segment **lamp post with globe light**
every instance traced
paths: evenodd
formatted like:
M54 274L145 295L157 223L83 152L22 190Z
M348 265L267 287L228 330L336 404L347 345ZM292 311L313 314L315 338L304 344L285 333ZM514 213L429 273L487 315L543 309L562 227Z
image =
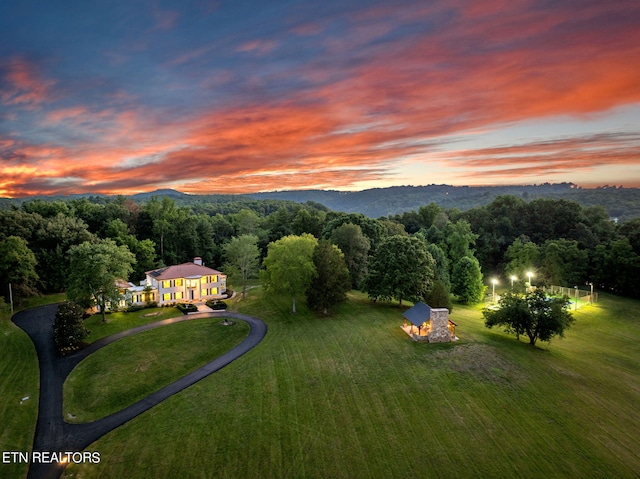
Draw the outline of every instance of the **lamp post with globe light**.
M511 283L511 287L512 289L514 285L514 281L518 279L517 278L515 275L511 275L510 277Z
M526 274L528 278L529 288L532 288L531 278L535 275L530 271L529 270Z

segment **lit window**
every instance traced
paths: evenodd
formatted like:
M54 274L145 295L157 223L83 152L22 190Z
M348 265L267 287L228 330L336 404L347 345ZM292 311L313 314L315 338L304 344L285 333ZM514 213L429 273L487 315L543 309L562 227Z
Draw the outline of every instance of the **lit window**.
M162 280L162 287L164 288L168 288L170 287L170 283L172 283L168 280L164 280L163 282Z
M218 293L218 288L212 288L211 290L211 294L213 295L217 295Z
M182 299L183 297L183 292L176 292L175 295L175 299Z
M171 295L170 293L166 293L164 294L163 295L163 301L170 301L171 299Z

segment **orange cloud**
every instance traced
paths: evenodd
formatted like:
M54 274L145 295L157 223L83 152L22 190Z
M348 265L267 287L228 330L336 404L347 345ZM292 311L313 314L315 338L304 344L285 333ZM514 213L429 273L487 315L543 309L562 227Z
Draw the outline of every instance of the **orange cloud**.
M605 134L538 142L532 142L518 145L468 150L462 150L442 153L437 156L458 168L464 169L464 173L458 175L458 178L493 178L498 177L506 181L523 181L527 177L550 177L562 173L581 173L618 167L637 167L640 156L640 134L632 133ZM629 178L624 178L619 182L630 185Z
M3 65L0 65L0 69L5 85L0 91L0 99L3 104L8 105L19 105L24 108L32 108L51 100L51 88L56 82L43 79L34 65L25 59L16 57L11 59Z
M232 70L213 70L200 84L212 89L234 86L253 95L236 94L210 106L176 117L128 99L128 110L77 104L73 106L52 105L40 121L50 127L70 124L79 140L72 144L45 140L22 143L0 137L0 157L13 166L36 165L38 170L4 170L0 165L0 175L11 176L0 189L11 196L39 192L134 192L172 184L190 192L242 192L290 188L348 187L357 183L395 179L395 166L408 158L413 162L436 162L452 170L466 169L460 178L518 178L578 170L587 171L604 164L634 164L639 157L638 138L631 135L607 135L515 144L490 148L442 152L441 146L463 131L493 129L527 120L564 116L587 119L618 106L640 103L640 63L630 59L640 58L640 29L631 21L625 21L628 6L603 2L577 10L563 5L544 10L535 2L492 0L480 3L431 2L427 5L383 6L316 22L305 21L287 30L302 42L318 36L317 54L284 67L245 76ZM6 87L0 94L4 104L31 106L49 101L54 83L43 81L31 65L19 62L4 73ZM253 60L287 44L280 39L262 38L239 42L228 51L257 53ZM185 67L196 59L203 62L218 50L212 43L181 54L162 67ZM322 39L337 20L350 23L345 35ZM617 17L616 27L596 28L606 15ZM278 93L259 98L259 93L271 87Z

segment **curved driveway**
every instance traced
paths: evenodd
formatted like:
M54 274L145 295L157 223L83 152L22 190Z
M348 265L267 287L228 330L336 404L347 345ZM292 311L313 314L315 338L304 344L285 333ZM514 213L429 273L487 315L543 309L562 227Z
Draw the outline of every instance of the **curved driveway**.
M266 324L259 319L241 314L222 311L186 315L140 326L100 339L84 349L66 357L58 356L53 338L53 322L58 305L48 305L16 313L11 320L28 334L35 346L38 356L40 372L40 392L38 416L34 440L33 451L66 452L82 451L99 438L168 398L227 365L257 345L265 337L267 330ZM121 338L143 331L182 321L210 317L227 317L246 321L250 326L250 332L243 342L216 359L124 409L91 423L71 424L64 421L63 412L63 384L69 374L78 363L97 350ZM58 479L65 468L57 463L50 464L31 463L27 477L37 479Z

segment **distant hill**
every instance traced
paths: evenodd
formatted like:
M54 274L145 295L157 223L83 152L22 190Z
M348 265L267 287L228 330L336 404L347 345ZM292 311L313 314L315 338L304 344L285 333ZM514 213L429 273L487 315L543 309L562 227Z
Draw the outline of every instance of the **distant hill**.
M131 199L137 202L145 202L149 200L154 196L161 197L166 196L174 199L179 200L189 197L190 195L181 192L173 189L160 189L150 192L140 193L130 196Z
M478 187L442 185L412 186L398 186L347 192L331 190L310 190L280 191L240 195L222 194L196 195L183 193L172 189L162 189L130 196L134 201L142 203L147 201L154 196L167 196L175 200L177 205L187 205L213 203L219 204L241 202L251 200L268 200L291 201L299 203L313 202L321 204L334 211L353 213L360 213L373 218L397 214L417 209L432 202L446 209L455 208L465 210L488 204L499 195L512 195L529 201L539 198L567 199L585 206L603 206L611 216L624 220L640 216L640 188L604 187L593 189L583 189L571 183L551 184L547 183L539 185L482 186ZM105 195L81 195L0 199L0 207L19 206L22 202L37 199L49 201L87 197L91 200Z
M308 201L318 202L335 211L358 212L374 218L396 214L417 209L422 206L433 202L444 208L455 208L465 210L488 204L499 195L510 195L520 197L528 201L538 198L561 198L577 202L585 206L601 205L606 208L610 216L622 218L640 217L640 188L626 188L606 187L594 189L582 189L571 183L550 184L546 183L539 185L483 186L479 187L440 185L416 186L399 186L351 192L316 190L269 192L246 195L256 199L275 199L295 201L301 203Z

